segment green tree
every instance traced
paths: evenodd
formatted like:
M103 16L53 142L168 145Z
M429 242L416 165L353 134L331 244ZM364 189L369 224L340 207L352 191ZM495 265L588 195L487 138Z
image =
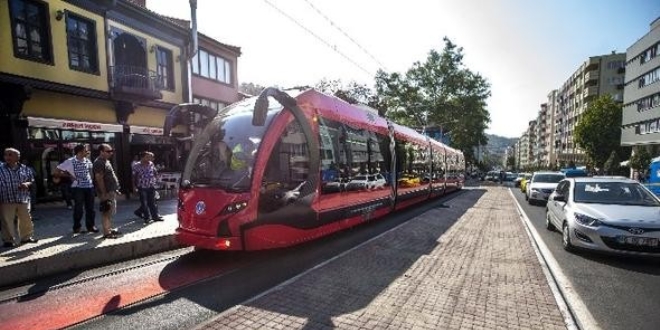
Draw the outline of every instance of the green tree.
M510 155L507 159L507 163L506 163L508 167L514 168L516 164L516 157L514 155Z
M612 175L618 174L620 166L620 161L618 155L616 151L612 151L609 158L607 160L604 164L604 170L605 170L607 174Z
M485 130L490 122L490 115L486 107L486 101L490 94L490 85L482 76L470 70L463 65L463 50L445 37L442 53L432 49L424 62L416 62L404 74L379 71L376 76L376 90L380 104L387 112L387 117L401 124L412 126L441 126L443 131L451 135L451 145L463 151L467 162L475 162L474 147L486 145L488 141Z
M630 160L630 167L638 171L643 175L648 169L652 159L651 155L648 152L645 147L641 147L633 154Z
M256 84L249 82L251 83L241 83L239 87L239 91L246 94L255 96L260 94L265 88L265 87L258 84Z
M605 162L613 150L619 150L621 138L621 123L622 113L621 105L613 100L610 94L606 94L594 100L589 105L576 126L574 138L576 143L580 146L593 161L595 167L602 169Z

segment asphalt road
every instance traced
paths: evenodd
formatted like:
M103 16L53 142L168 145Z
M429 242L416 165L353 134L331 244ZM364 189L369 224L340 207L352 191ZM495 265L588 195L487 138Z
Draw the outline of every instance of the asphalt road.
M622 256L614 256L591 253L583 251L573 254L563 250L561 244L561 234L556 231L551 232L545 229L545 205L531 206L526 202L522 193L517 187L513 189L514 194L527 216L531 221L567 277L593 317L602 329L660 329L660 258L652 259L645 259Z

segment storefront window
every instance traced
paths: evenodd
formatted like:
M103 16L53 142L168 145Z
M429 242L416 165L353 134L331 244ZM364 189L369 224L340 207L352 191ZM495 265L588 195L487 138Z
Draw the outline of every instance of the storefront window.
M61 133L62 140L77 141L86 141L90 139L90 133L86 131L78 131L62 130Z
M95 142L110 143L114 142L115 138L115 133L99 132L92 132L91 135L91 140Z
M29 128L28 131L28 139L39 140L57 140L59 139L59 135L57 130L55 129L39 128Z

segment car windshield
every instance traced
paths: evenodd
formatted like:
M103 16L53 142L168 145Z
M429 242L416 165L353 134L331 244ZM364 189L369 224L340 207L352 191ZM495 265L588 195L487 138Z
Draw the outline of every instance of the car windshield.
M206 186L220 188L229 191L249 191L251 180L251 173L254 163L255 156L262 138L274 115L281 109L269 109L266 124L262 126L252 126L253 102L246 101L224 109L206 126L193 145L182 176L182 182L188 182L193 186Z
M565 178L564 175L558 174L538 174L533 177L532 181L535 183L557 183Z
M639 183L627 182L576 182L574 192L574 201L580 203L616 204L621 205L652 206L660 206L660 203L656 197L650 193Z

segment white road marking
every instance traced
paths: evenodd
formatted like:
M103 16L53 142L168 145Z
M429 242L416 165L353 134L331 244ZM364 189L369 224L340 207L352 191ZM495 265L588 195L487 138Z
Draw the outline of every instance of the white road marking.
M517 207L521 220L526 227L526 231L530 239L533 243L534 248L548 282L569 330L578 329L596 330L601 329L573 287L570 281L564 274L556 260L542 239L526 214L510 188L509 192Z

